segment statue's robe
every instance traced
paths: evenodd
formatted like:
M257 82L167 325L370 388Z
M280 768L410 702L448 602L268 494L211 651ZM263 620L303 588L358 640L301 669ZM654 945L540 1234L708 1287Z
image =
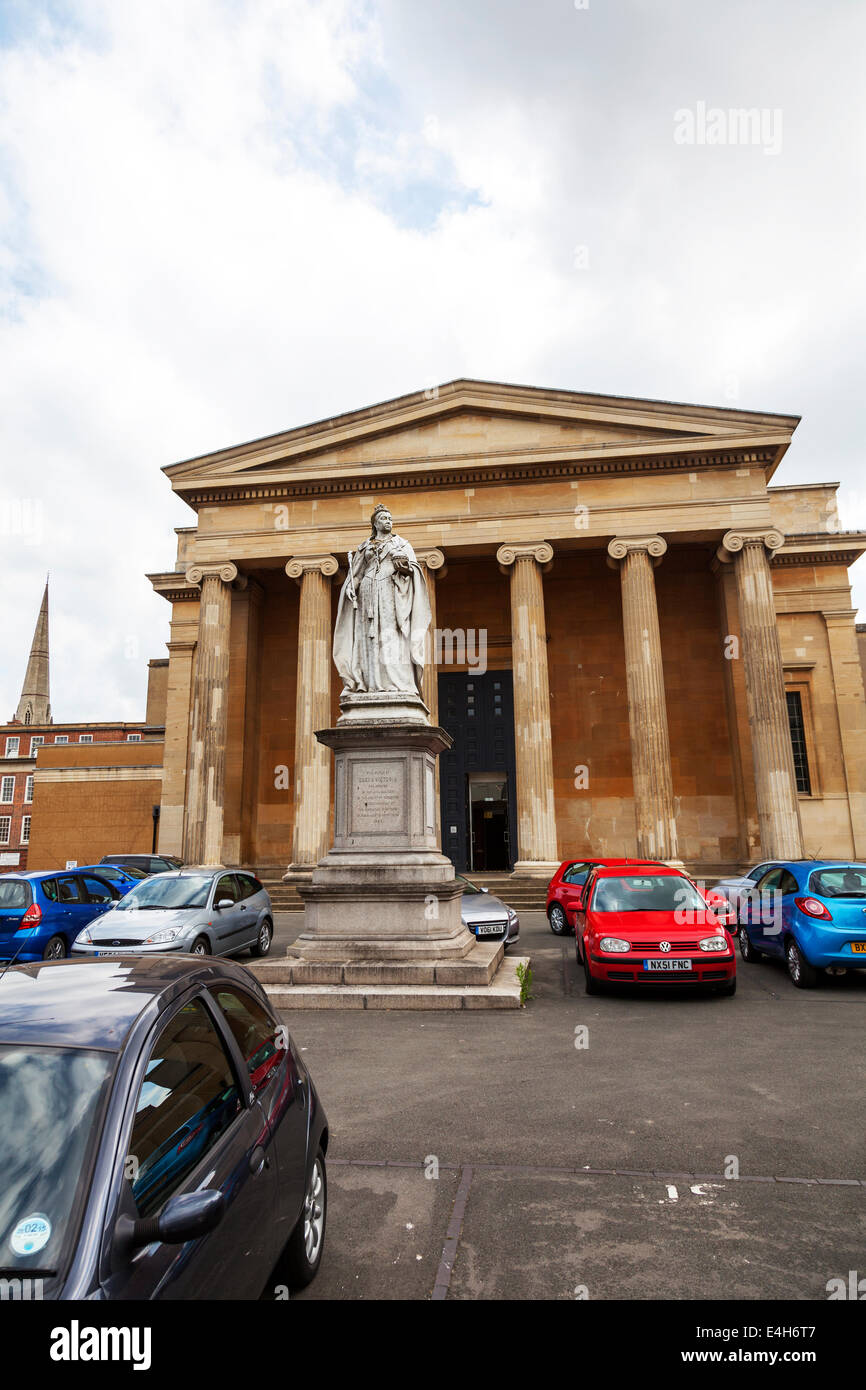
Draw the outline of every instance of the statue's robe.
M393 533L377 545L369 537L353 555L351 570L341 589L333 645L333 660L348 692L397 691L420 694L424 666L426 633L432 618L425 577L410 544ZM393 561L396 556L404 556L410 563L409 574L396 573ZM350 600L350 577L357 595L357 609Z

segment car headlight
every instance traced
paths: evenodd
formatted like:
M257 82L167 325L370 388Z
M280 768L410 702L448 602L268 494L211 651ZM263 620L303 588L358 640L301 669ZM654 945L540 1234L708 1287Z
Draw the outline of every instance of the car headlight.
M78 934L75 944L92 944L92 937L89 928L86 928Z
M517 913L512 909L508 908L507 912L507 916L509 921L513 921L517 919Z
M630 950L631 946L629 942L615 937L603 937L598 944L601 951L606 952L626 952Z
M699 943L700 949L705 952L726 951L728 947L725 937L720 935L715 935L702 939Z
M145 944L159 944L172 941L182 934L183 928L179 927L170 927L158 931L145 939Z

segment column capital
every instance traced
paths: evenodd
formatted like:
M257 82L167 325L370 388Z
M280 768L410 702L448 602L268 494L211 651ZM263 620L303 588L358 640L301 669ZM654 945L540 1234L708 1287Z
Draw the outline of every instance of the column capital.
M225 584L230 584L238 579L239 572L236 565L230 561L194 564L187 569L185 577L189 583L200 586L205 578L214 577L221 579Z
M429 571L441 571L443 576L447 569L444 552L438 547L422 549L415 548L415 554L417 561Z
M317 555L297 556L290 559L285 566L285 571L288 577L300 583L305 573L310 572L318 572L331 579L339 571L339 563L332 554L319 554Z
M647 554L652 561L654 566L658 565L668 549L667 543L663 537L659 535L650 536L616 537L609 542L607 549L608 555L607 563L614 569L618 569L620 564L630 552L642 552Z
M759 528L753 529L733 529L726 532L716 553L716 558L723 563L729 563L735 555L741 552L745 546L750 544L761 545L772 554L784 544L784 535L776 528Z
M496 558L500 568L505 573L519 559L531 559L540 565L545 573L551 568L554 555L553 547L546 541L532 543L502 544L496 552Z

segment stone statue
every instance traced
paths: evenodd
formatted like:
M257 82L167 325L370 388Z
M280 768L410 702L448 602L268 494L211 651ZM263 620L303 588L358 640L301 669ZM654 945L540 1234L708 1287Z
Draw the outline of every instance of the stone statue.
M419 694L423 675L426 633L431 623L431 610L425 577L412 548L404 539L393 533L391 511L381 503L371 513L371 534L349 558L349 570L340 594L333 646L333 659L347 692L396 692Z

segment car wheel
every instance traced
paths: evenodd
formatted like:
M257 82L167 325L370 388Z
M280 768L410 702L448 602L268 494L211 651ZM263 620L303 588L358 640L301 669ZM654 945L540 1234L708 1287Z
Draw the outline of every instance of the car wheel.
M560 904L554 903L551 907L548 914L550 927L554 934L562 936L568 934L569 928L565 912Z
M309 1284L318 1270L324 1244L327 1213L327 1181L324 1155L319 1148L309 1175L301 1214L284 1250L281 1271L290 1287L299 1288Z
M818 981L818 971L808 962L794 939L790 939L786 946L786 960L790 977L795 986L799 988L814 988Z
M585 981L585 991L587 995L598 995L601 991L601 985L591 973L587 959L584 957L583 965Z
M191 953L200 956L206 956L211 954L211 949L208 940L205 936L199 936L195 941L191 949Z
M269 952L272 940L273 930L273 926L269 919L265 919L262 923L257 942L251 949L251 955L258 958L266 956Z
M717 992L720 996L729 997L736 994L737 986L737 979L735 976L734 979L719 987Z
M744 962L749 963L757 963L764 959L764 953L758 951L749 938L748 932L745 925L742 925L739 932L738 937L740 953Z
M63 937L59 935L54 935L47 943L43 951L42 958L45 960L55 960L64 959L67 955L66 945Z

